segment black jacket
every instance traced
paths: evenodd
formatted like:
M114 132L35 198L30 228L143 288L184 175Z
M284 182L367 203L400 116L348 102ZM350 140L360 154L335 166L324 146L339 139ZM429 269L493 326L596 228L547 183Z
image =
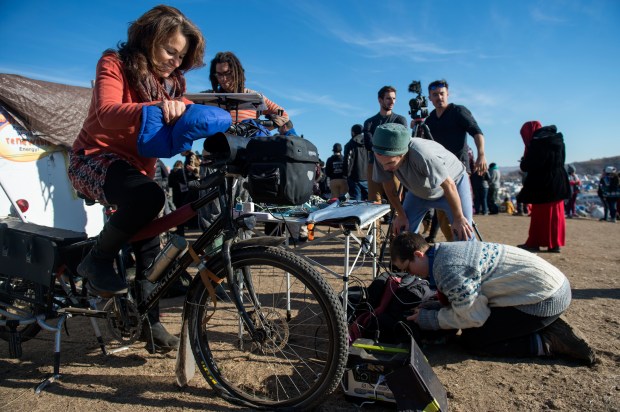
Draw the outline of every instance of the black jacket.
M331 179L342 179L346 178L345 173L343 156L340 154L334 154L328 158L325 168L325 175Z
M344 152L344 171L345 177L349 178L355 181L364 181L368 180L367 176L368 162L368 152L364 143L364 134L358 134L350 139L350 141L345 145Z
M567 172L564 165L565 159L565 147L562 133L558 133L555 126L545 126L535 132L526 154L521 161L520 167L526 174L523 183L523 188L517 197L518 201L523 203L540 204L558 201L570 198L570 187Z

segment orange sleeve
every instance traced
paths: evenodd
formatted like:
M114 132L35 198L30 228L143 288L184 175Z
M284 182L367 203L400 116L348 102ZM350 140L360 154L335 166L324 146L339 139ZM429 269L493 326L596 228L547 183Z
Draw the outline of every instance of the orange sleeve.
M108 129L125 129L130 127L140 125L141 108L146 104L142 103L126 103L129 91L126 88L126 82L121 65L117 58L113 56L104 56L100 60L97 66L97 72L94 93L94 100L96 115L102 127Z
M263 114L269 114L278 115L278 111L282 112L281 116L284 117L289 118L288 114L287 113L283 108L272 101L265 96L263 94L263 99L266 106L267 106L267 110L262 113Z

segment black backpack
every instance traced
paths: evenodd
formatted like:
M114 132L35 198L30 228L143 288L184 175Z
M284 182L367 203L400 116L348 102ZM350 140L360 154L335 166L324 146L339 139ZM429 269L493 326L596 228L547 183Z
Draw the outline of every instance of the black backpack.
M356 310L349 323L349 333L351 341L361 337L388 343L407 342L411 333L415 339L420 339L421 333L416 324L405 319L409 312L423 302L436 299L436 292L430 288L429 282L416 276L408 274L396 276L389 273L383 273L374 280L362 293L361 299L354 306Z
M251 139L247 145L247 160L248 164L247 187L251 197L254 202L278 205L300 205L307 201L313 193L313 184L315 183L316 167L319 161L317 148L308 140L295 136L279 136L258 137Z

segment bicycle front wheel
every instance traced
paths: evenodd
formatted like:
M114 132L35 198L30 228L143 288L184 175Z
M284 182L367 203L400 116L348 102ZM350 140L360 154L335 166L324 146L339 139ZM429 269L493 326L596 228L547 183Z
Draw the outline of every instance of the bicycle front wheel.
M188 318L191 343L198 366L206 380L224 397L230 401L258 408L307 410L319 403L338 386L345 366L348 352L347 330L343 309L335 292L321 276L306 260L282 248L257 246L234 251L231 258L236 282L240 288L244 308L255 326L257 332L251 337L233 301L230 287L217 287L216 310L203 282L197 282L188 297L189 310ZM225 274L222 259L209 263L209 269L219 277Z

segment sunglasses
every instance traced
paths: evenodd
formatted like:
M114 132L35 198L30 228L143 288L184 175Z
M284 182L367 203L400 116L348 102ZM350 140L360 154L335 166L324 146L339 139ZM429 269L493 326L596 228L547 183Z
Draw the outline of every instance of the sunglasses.
M228 72L216 72L215 75L218 78L228 78L232 77L232 72L230 71L226 71Z
M429 86L429 90L432 91L433 91L439 88L447 88L447 84L442 82L443 83L438 83L431 86Z

